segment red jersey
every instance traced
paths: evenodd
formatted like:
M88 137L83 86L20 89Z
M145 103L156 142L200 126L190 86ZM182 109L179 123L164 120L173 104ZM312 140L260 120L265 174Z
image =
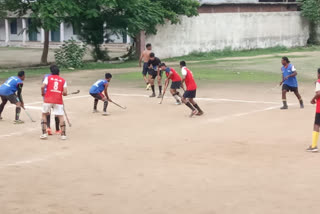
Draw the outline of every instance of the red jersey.
M45 95L44 100L45 103L58 104L63 104L63 100L62 98L63 94L63 90L66 86L66 81L61 77L57 75L52 75L47 77L46 77L43 83L46 84L47 88L47 91Z
M317 99L316 106L316 113L320 113L320 99ZM316 92L320 91L320 79L318 79L316 85Z
M185 83L188 91L193 91L197 89L197 86L194 79L193 74L187 67L183 67L182 70L182 75L185 76Z
M167 78L170 74L171 71L172 73L172 74L170 78L172 81L173 82L177 82L181 81L181 78L177 72L172 68L167 67L165 71Z

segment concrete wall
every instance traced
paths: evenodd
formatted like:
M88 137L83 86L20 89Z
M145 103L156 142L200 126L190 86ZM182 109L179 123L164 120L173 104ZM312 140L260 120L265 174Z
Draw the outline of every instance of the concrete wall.
M186 55L192 52L207 52L215 50L222 50L226 48L231 48L235 50L244 49L267 48L277 46L284 46L289 47L306 45L307 40L309 36L309 25L307 21L301 17L299 12L269 12L265 13L202 13L197 17L190 18L182 17L181 24L175 25L168 24L159 26L157 35L147 36L146 43L152 43L154 51L158 57L163 58Z

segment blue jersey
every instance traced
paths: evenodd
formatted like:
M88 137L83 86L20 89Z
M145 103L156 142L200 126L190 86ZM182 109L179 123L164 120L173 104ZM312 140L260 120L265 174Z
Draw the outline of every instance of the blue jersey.
M4 96L8 96L14 94L15 94L18 89L18 85L23 83L23 82L20 78L16 76L11 76L6 82L0 86L0 95Z
M51 74L46 74L47 75L44 75L42 83L47 77L51 76ZM44 93L48 92L47 91L47 84L44 89Z
M95 83L94 83L90 89L89 93L92 94L97 94L101 93L105 90L105 86L108 82L108 81L104 79L100 79L102 80L99 80Z
M291 64L290 63L287 67L287 69L284 65L281 69L282 71L284 79L285 78L290 75L294 73L296 71L295 67ZM290 77L286 80L282 83L291 87L298 87L298 84L296 76L292 77Z

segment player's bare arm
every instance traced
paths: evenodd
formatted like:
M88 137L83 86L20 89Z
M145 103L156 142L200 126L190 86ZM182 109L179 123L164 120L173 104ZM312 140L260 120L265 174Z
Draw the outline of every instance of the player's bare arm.
M109 102L113 102L112 101L109 96L108 94L108 90L109 84L108 82L105 86L104 94L105 94L106 98Z
M142 65L142 61L144 57L145 51L143 51L140 56L139 61L139 65L141 68Z
M68 94L68 92L67 87L64 87L63 92L63 96L67 96Z
M24 108L24 102L22 96L22 92L23 84L22 83L18 85L17 96L21 103L21 107Z

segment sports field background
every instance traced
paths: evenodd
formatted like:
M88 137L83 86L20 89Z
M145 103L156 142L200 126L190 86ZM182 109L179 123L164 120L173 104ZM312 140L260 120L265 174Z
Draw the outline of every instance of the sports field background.
M257 213L284 214L318 213L316 201L320 193L316 185L320 179L318 154L305 153L305 149L310 145L315 109L309 102L314 94L314 83L319 62L320 51L315 48L255 52L256 57L246 53L230 53L226 56L198 55L186 56L188 66L193 72L199 86L197 93L197 101L205 112L205 116L189 118L189 109L183 105L176 106L172 97L167 94L162 105L158 105L159 99L147 97L151 92L146 90L136 61L117 65L87 64L83 71L64 71L60 74L68 81L68 91L82 90L80 94L66 98L65 102L73 127L67 128L68 140L64 142L54 135L44 142L40 140L40 121L42 100L40 90L42 74L49 72L45 69L27 69L27 78L24 84L23 94L27 108L38 123L31 123L22 111L21 119L27 123L17 126L13 124L14 107L8 105L3 114L4 120L0 122L0 213L11 214L31 213L36 214L86 214L90 213L97 214L113 213L118 214L144 213L151 214L242 214ZM293 94L288 94L289 111L280 111L281 101L280 87L277 86L280 81L280 59L286 54L297 68L301 94L306 104L305 109L301 110ZM103 117L99 114L92 114L93 99L87 94L91 84L103 76L106 71L115 74L110 86L111 99L129 108L123 111L110 103L109 110L111 116ZM15 69L0 69L0 80L15 73ZM165 60L171 66L178 69L178 63L181 58Z

